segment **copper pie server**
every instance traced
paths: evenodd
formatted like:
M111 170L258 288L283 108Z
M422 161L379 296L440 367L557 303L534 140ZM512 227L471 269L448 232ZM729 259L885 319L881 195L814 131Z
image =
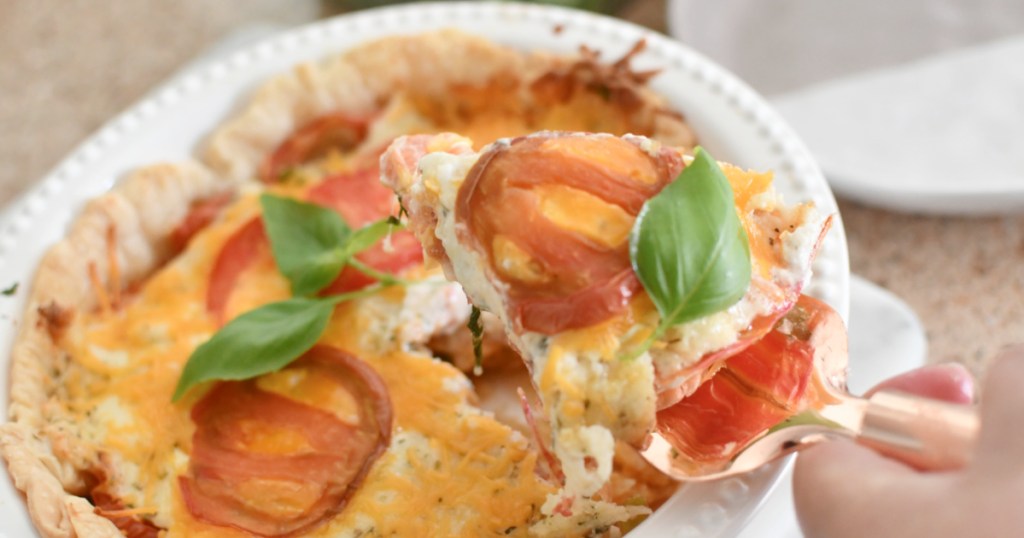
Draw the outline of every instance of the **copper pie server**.
M921 470L948 470L965 466L970 460L979 427L979 418L975 406L958 405L895 391L882 390L865 399L851 395L846 388L848 354L846 329L839 314L820 301L804 297L792 311L783 318L778 327L810 349L813 361L805 407L799 411L813 419L779 424L760 433L737 449L728 460L700 463L687 456L661 431L652 432L642 454L652 465L669 476L682 481L705 481L743 474L799 450L830 439L847 438Z

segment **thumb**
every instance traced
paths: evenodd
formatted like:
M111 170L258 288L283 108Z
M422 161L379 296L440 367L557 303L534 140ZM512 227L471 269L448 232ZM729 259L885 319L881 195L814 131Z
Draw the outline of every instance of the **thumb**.
M982 426L973 467L996 476L1008 476L1008 469L1019 470L1024 462L1024 428L1021 428L1021 414L1024 409L1024 392L1021 388L1024 384L1024 346L1019 345L1004 350L989 368L985 381L981 406L981 422Z
M955 363L940 365L926 366L904 373L880 383L866 393L865 398L880 390L896 390L944 401L961 404L969 404L973 401L974 391L974 380L969 371L962 365Z
M871 536L868 527L883 529L896 528L899 522L885 519L896 517L896 511L883 509L889 502L892 492L918 474L910 468L849 441L826 442L801 452L797 459L794 471L794 501L799 522L806 536Z

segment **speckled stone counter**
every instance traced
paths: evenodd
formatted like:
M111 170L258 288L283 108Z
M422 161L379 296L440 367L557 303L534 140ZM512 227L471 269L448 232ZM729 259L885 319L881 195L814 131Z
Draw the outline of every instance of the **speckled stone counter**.
M22 190L41 177L81 140L191 59L231 31L254 23L297 25L341 10L345 2L301 0L179 0L172 2L149 0L130 2L107 0L7 0L0 2L0 163L0 205L6 205ZM841 210L850 243L851 269L902 297L917 311L927 331L930 363L959 361L979 375L1003 345L1024 341L1024 216L981 218L949 218L914 216L883 211L841 200ZM637 0L619 15L664 32L664 0Z
M978 218L932 217L893 213L840 200L840 209L848 235L852 271L886 288L900 296L918 313L926 329L930 363L961 362L978 375L1003 346L1024 341L1024 215Z

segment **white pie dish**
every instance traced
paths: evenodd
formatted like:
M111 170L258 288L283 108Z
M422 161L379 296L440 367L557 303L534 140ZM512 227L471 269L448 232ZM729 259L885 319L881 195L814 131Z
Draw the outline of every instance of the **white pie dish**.
M301 61L318 59L375 37L454 26L517 48L573 53L581 43L601 51L607 60L622 56L638 39L647 39L648 49L635 60L637 68L663 67L651 86L685 114L706 148L717 158L751 168L776 170L776 185L790 203L811 199L826 213L837 213L835 202L816 164L803 144L758 95L734 77L701 56L660 35L614 19L559 8L498 3L461 3L453 4L418 4L357 13L293 29L204 63L198 70L177 78L109 122L0 215L0 288L16 282L21 284L15 296L0 299L0 349L10 349L33 273L43 253L63 236L68 225L85 201L102 193L127 172L141 165L190 157L206 135L234 111L252 89L268 77ZM775 484L783 466L775 465L744 477L713 483L687 485L630 536L729 536L737 533ZM837 218L814 266L816 276L807 290L845 313L848 308L848 259L841 221ZM29 536L33 534L25 508L4 472L0 484L0 535ZM8 369L6 357L0 370L0 407L6 417Z

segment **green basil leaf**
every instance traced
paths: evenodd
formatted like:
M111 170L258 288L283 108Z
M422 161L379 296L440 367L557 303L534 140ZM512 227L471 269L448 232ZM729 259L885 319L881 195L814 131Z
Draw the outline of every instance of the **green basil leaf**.
M344 247L353 234L351 229L336 212L328 208L292 199L263 194L260 199L263 210L263 219L277 267L290 282L293 295L304 296L315 294L335 279L344 267L351 253Z
M395 276L385 271L378 270L368 265L357 258L353 257L348 260L348 265L362 273L378 281L383 284L390 285L401 285L410 286L424 284L424 281L410 280Z
M661 322L654 334L660 336L669 327L723 310L739 301L746 292L752 277L748 238L737 214L730 184L721 169L706 151L698 147L694 159L675 180L654 197L648 200L638 215L630 236L630 255L634 270L661 315Z
M182 372L172 400L177 401L191 388L200 383L211 380L232 380L247 379L282 368L314 346L327 326L337 301L333 299L295 298L269 304L248 312L232 320L192 353Z
M353 232L347 241L344 247L345 254L349 257L368 249L384 238L395 230L401 228L401 223L393 217L388 217L367 225Z

